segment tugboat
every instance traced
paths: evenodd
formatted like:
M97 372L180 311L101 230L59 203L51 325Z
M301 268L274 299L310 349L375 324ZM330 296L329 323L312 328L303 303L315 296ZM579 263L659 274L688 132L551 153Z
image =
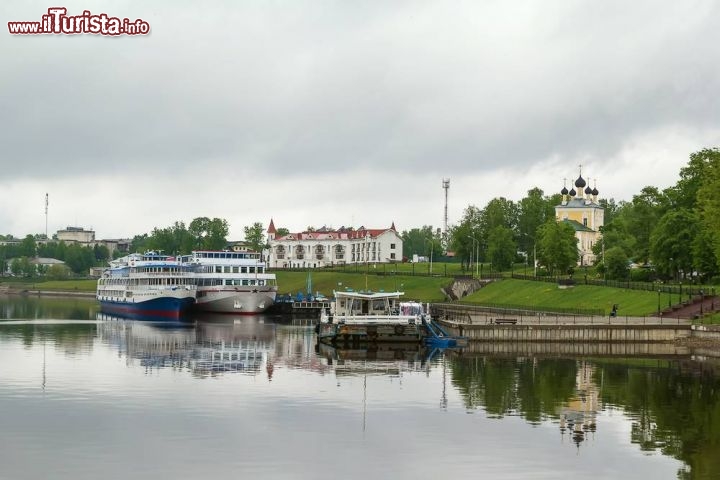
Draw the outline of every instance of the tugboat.
M449 336L441 327L433 322L421 303L417 302L399 300L405 292L360 292L350 291L342 292L334 291L334 299L329 310L323 310L316 331L319 341L330 345L383 342L406 343L423 343L434 346L450 347L457 346L458 338Z

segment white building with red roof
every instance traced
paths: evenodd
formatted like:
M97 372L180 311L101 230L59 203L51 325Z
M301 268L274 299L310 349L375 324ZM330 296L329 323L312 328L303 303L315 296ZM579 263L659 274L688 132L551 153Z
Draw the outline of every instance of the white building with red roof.
M273 220L271 219L267 232L269 248L267 262L268 268L318 268L335 265L367 263L389 263L402 261L403 242L393 223L389 228L379 229L369 229L362 227L357 229L342 227L335 229L324 227L318 229L278 236Z

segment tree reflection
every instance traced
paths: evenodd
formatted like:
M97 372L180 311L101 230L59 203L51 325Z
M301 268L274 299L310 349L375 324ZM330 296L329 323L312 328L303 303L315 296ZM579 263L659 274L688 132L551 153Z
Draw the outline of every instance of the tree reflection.
M518 413L531 422L536 423L547 417L558 417L557 408L561 403L569 400L575 392L577 369L576 361L561 359L502 359L485 357L480 358L456 360L452 365L453 381L465 400L466 408L471 409L482 407L491 415L500 416L510 413Z
M533 424L549 419L559 419L562 433L568 432L578 446L587 432L596 430L594 411L612 407L620 408L628 415L632 423L630 441L646 452L659 452L685 462L686 467L677 472L680 479L701 479L720 478L720 400L720 379L712 372L698 371L698 364L693 363L691 368L673 361L631 359L593 360L520 358L510 359L480 357L454 359L451 367L453 383L463 398L467 409L483 408L491 416L518 415Z
M657 366L633 366L613 364L598 364L596 376L602 376L603 384L601 399L603 403L622 406L633 420L631 440L647 452L656 450L685 462L689 467L678 472L678 478L720 478L720 380L715 375L683 371L677 368L661 368Z

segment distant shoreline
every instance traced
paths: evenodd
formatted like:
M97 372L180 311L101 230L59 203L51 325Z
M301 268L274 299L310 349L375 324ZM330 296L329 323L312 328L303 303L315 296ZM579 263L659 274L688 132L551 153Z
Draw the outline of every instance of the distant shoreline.
M0 295L25 296L50 296L90 298L96 298L96 292L82 291L77 291L45 290L23 289L6 288L4 289L0 289Z

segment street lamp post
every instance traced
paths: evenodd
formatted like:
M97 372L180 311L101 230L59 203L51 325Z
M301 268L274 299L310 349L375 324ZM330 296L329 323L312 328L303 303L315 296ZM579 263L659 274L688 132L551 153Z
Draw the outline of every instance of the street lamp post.
M467 238L471 239L472 243L471 244L470 261L469 268L472 276L473 262L473 254L475 250L475 240L472 236L468 235ZM476 263L477 262L477 258L475 258Z
M430 274L432 274L433 258L434 242L431 241L431 245L430 260Z
M479 249L480 243L478 239L473 236L469 235L466 237L472 240L472 246L473 252L471 252L471 259L474 258L475 270L475 275L478 276L479 260ZM471 264L472 266L472 259ZM471 272L472 274L472 269ZM473 256L474 253L474 257Z
M527 238L532 238L533 243L533 260L534 266L533 271L534 277L537 277L537 264L538 266L537 260L536 243L536 239L530 237L530 235L526 233L521 234ZM526 265L527 267L528 257L528 253L526 250Z
M679 303L682 303L682 281L680 281L679 284Z
M715 295L716 295L715 291L715 287L712 287L711 290L710 294L711 296L711 311L714 311L715 307L714 300L715 302Z
M661 306L660 304L661 290L662 289L658 288L658 318L661 314Z

